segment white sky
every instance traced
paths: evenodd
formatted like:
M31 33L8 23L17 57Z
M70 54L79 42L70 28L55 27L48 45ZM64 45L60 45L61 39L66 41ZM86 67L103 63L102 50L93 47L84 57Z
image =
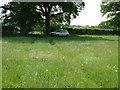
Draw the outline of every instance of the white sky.
M103 19L101 12L100 14L100 8L101 0L83 0L85 3L85 9L81 12L80 12L79 16L76 17L78 18L71 20L71 25L83 25L81 26L88 25L98 25L101 21L105 21L106 20L105 16ZM4 3L9 1L13 1L11 0L2 0L2 2L0 2L0 6Z
M85 8L79 15L76 19L71 20L71 25L84 25L82 26L87 25L98 25L101 21L105 21L106 20L105 16L103 19L102 14L101 12L100 14L100 8L101 0L83 0L85 3Z
M6 2L13 1L11 0L0 0L0 6L6 3Z

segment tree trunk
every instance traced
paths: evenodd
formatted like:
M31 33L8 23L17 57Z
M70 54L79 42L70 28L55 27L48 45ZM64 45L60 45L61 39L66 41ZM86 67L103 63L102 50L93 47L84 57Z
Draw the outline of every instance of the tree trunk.
M20 35L27 35L28 34L26 30L26 22L23 20L21 20L20 23Z
M50 19L49 15L46 15L45 18L45 23L46 29L45 34L49 35L50 31Z
M24 6L22 8L21 6L20 17L19 21L20 25L20 35L27 35L28 33L26 27L26 16L23 14L25 14L25 10L26 10Z

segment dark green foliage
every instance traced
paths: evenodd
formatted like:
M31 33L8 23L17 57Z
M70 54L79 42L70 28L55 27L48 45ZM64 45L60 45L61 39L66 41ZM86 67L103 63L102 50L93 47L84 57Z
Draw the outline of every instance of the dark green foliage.
M2 21L2 35L6 35L17 34L19 33L19 29L17 25L16 26L16 22L10 22L12 23L7 22L7 19L5 19L3 23ZM8 21L9 21L9 20L8 19Z
M107 29L91 28L63 28L66 29L72 34L82 34L95 35L106 35L113 34L120 35L120 34L119 30Z
M114 29L109 25L108 25L106 21L102 21L97 27L99 28L106 29Z
M55 23L51 23L50 26L50 31L52 31L52 32L57 30L60 29L61 25L62 24Z
M77 17L78 16L80 11L84 8L85 5L84 2L80 1L82 2L66 2L68 3L64 2L31 2L33 3L29 2L11 2L6 5L2 6L4 15L3 16L6 23L3 24L12 23L16 22L14 23L15 26L19 27L20 33L21 35L25 35L29 33L28 32L32 31L36 25L42 24L43 26L43 23L46 29L45 32L46 34L50 34L48 33L51 32L50 27L50 21L54 19L56 19L57 23L58 22L64 23L63 22L70 24L70 20ZM9 9L10 13L8 16L6 13Z
M2 35L10 35L15 33L15 30L13 26L2 26Z
M102 16L107 15L107 19L108 17L109 19L107 22L108 25L110 25L115 28L120 29L120 1L118 2L111 2L107 1L109 2L103 2L103 4L101 6L101 11L103 14L104 15Z
M3 26L9 27L13 26L11 27L18 27L21 35L25 35L29 33L28 32L32 31L32 30L36 24L37 23L39 22L40 18L36 12L34 5L34 3L17 2L16 2L12 2L8 3L9 4L2 6L5 8L7 7L6 11L8 10L11 12L8 14L7 15L5 11L4 10L6 9L3 9L3 13L6 15L3 15L4 19L4 21ZM13 31L12 28L11 30ZM7 26L6 25L7 23Z

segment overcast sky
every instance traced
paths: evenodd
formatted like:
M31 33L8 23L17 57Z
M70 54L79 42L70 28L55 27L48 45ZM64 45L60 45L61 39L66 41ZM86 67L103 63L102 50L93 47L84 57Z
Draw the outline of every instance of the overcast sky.
M71 20L71 25L84 25L82 26L87 25L98 25L101 21L105 21L106 20L105 16L103 19L101 12L100 14L100 8L101 0L83 0L85 3L85 9L79 14L80 15L76 17L78 18ZM2 0L2 2L0 2L0 6L4 3L9 1L13 1L11 0Z
M101 12L100 14L100 8L101 0L82 0L84 1L86 6L85 5L85 9L81 12L77 18L71 21L71 25L98 25L101 21L105 21L106 20L105 16L103 19Z

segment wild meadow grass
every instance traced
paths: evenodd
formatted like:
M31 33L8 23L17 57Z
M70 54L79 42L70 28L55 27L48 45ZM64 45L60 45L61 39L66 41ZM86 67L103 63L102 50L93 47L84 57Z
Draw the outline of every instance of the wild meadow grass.
M72 35L74 36L64 37L58 37L36 36L21 36L3 37L2 40L2 87L5 88L117 88L118 86L118 36L114 36L110 35L106 36L102 35L103 36L91 35Z
M0 34L0 89L2 89L2 72L1 74L2 70L2 52L1 54L2 50L2 39Z

